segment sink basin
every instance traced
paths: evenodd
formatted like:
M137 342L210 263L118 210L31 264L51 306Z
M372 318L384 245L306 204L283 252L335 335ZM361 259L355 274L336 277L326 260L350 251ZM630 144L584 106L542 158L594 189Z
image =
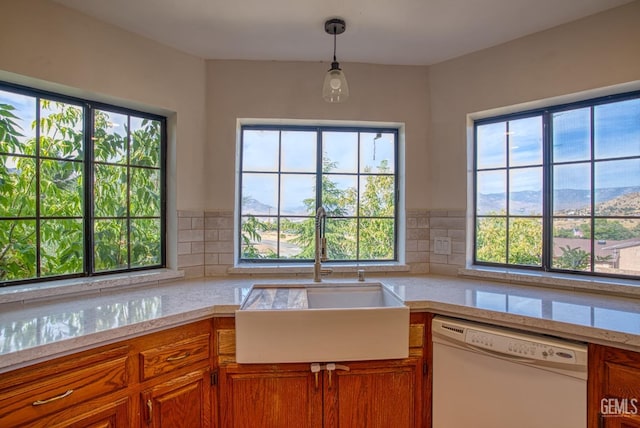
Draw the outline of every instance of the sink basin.
M255 284L236 313L236 361L242 363L328 362L406 358L408 354L409 322L409 310L395 294L378 282L358 283L339 283L285 284Z

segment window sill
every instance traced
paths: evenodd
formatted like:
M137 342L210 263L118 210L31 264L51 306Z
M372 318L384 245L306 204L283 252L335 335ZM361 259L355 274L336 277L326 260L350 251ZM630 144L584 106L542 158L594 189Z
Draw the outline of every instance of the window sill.
M313 264L303 264L297 265L272 263L264 264L255 264L245 263L230 268L228 272L231 274L254 275L302 275L306 276L313 275ZM388 273L393 274L405 272L410 272L410 266L405 264L397 263L369 263L339 264L323 263L322 268L331 269L333 275L342 276L346 276L350 274L356 275L358 270L363 270L367 273L383 274Z
M12 286L0 288L0 304L45 299L59 298L74 295L96 293L111 289L144 284L156 284L161 281L179 279L184 277L184 272L168 269L156 269L144 271L124 273L86 278L78 278Z
M575 290L619 296L640 298L640 281L615 278L605 278L546 272L538 272L515 269L473 266L458 270L458 275L478 279L489 279L503 282L542 286L567 290Z

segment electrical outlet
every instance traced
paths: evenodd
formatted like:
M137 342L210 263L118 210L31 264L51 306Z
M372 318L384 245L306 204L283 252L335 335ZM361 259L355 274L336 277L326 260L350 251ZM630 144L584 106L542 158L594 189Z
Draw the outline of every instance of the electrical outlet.
M434 240L434 254L451 255L451 237L436 237Z

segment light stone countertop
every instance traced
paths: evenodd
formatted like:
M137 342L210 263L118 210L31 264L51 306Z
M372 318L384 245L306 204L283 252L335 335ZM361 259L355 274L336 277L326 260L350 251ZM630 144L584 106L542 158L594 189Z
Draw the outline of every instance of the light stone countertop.
M56 357L202 319L218 316L233 316L253 284L296 283L311 282L311 278L289 277L285 279L227 276L188 280L176 279L144 286L98 289L75 295L0 304L0 373ZM426 311L572 339L603 344L640 351L640 299L525 285L517 285L458 277L397 275L397 276L368 276L367 282L380 281L400 296L413 311ZM354 279L332 278L322 283L353 281L357 285Z

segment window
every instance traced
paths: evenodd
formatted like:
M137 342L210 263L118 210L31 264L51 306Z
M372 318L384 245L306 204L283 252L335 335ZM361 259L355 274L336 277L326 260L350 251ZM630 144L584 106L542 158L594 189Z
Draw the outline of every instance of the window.
M397 129L275 126L243 126L241 130L241 161L239 210L240 224L239 260L247 262L274 261L308 261L314 259L315 227L315 214L318 207L324 206L327 212L326 234L329 260L334 261L397 261L396 242L397 230Z
M1 84L0 89L0 285L31 281L164 266L164 151L165 119L157 116L16 86Z
M640 93L631 93L518 114L476 121L475 126L475 239L474 263L486 265L512 265L543 270L583 273L594 275L640 277Z

